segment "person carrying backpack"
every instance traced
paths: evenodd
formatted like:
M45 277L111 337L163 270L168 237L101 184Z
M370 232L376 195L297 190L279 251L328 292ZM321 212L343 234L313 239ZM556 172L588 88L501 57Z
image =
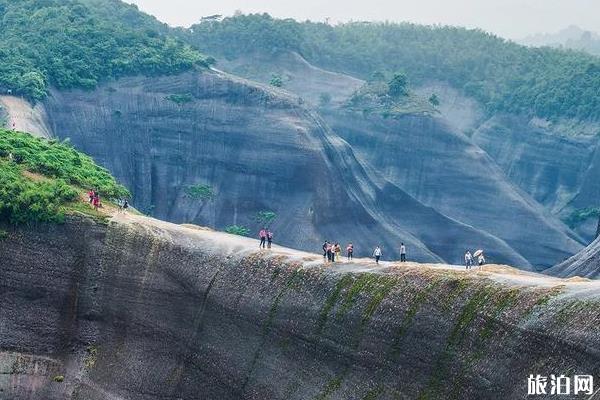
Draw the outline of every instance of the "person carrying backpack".
M373 255L375 259L377 264L378 264L380 259L382 255L381 247L377 246L376 247L374 250Z
M349 261L353 259L353 244L351 243L349 243L346 249L347 251L347 260Z
M328 244L329 244L327 240L323 243L322 250L323 248L323 255L325 261L327 258L327 250Z
M328 242L326 250L327 258L328 262L334 262L334 257L333 246L330 242L329 244Z
M339 262L341 259L341 251L342 253L341 247L339 243L336 243L334 249L335 257L335 261Z

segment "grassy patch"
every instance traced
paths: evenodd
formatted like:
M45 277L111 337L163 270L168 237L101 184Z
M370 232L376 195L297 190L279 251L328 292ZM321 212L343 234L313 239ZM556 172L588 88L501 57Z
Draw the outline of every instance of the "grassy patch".
M9 237L9 235L7 231L0 229L0 241L5 240Z
M56 375L58 376L54 376L53 379L54 382L60 383L64 382L65 377L62 375Z

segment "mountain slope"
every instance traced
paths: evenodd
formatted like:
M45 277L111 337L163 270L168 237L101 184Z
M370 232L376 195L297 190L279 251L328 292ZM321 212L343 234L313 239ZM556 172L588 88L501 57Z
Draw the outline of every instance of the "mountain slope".
M489 249L491 257L527 267L529 262L497 238L447 217L423 205L391 183L364 169L349 146L327 127L324 121L295 96L219 73L205 72L158 78L125 78L92 92L78 90L54 92L44 105L55 135L69 138L77 147L94 156L132 190L136 206L158 217L173 221L213 226L222 229L230 225L242 225L258 231L257 214L262 211L273 211L278 216L273 225L278 242L303 249L318 249L324 239L355 242L359 254L368 255L376 244L383 244L387 257L397 256L399 242L407 242L414 259L460 261L463 248L455 244L470 241ZM214 194L213 198L193 198L187 190L195 185L207 185ZM174 103L172 95L190 93L186 103Z
M419 115L411 111L399 118L384 118L375 114L367 115L344 108L350 93L364 83L346 75L333 73L311 66L297 54L279 53L275 55L255 54L221 62L220 67L267 83L274 72L285 77L285 88L298 94L317 107L334 132L348 142L362 162L370 165L372 174L379 174L407 192L421 202L454 219L498 237L538 267L553 265L558 260L562 260L580 249L579 238L546 210L511 182L485 152L464 135L463 131L476 128L486 120L483 112L474 109L478 106L440 85L431 85L418 90L424 94L438 93L444 107L435 115ZM324 105L318 100L323 91L331 95L332 101ZM456 243L458 247L471 248L477 243L468 241ZM453 108L450 101L458 102ZM327 83L319 86L314 82Z
M155 19L139 12L136 8L115 0L47 0L43 1L27 0L20 1L0 0L0 94L11 92L37 101L45 97L49 87L68 88L74 87L93 88L98 82L125 75L145 74L150 75L176 73L191 69L196 65L207 66L207 60L200 54L169 34L166 27Z
M266 14L249 14L226 18L221 21L205 21L192 27L183 37L202 51L229 59L259 51L269 54L285 51L296 51L315 66L368 79L377 71L389 75L403 70L414 83L421 84L431 80L444 81L478 100L488 112L508 112L553 119L564 117L598 120L600 116L599 98L595 95L600 91L600 59L587 54L548 48L528 48L481 31L447 26L426 26L410 24L354 22L332 26L326 24L275 19Z

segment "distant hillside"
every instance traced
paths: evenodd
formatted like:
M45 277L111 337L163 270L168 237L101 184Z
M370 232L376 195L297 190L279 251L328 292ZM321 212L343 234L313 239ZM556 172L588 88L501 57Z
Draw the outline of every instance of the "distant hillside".
M532 35L519 40L520 43L530 46L548 46L560 48L565 48L584 51L594 55L600 55L600 35L594 32L584 30L576 26L572 25L556 33L545 33Z
M166 35L169 28L152 17L138 11L136 7L117 0L0 0L0 92L18 94L34 100L44 98L50 85L60 88L92 88L103 79L136 74L170 74L187 70L198 64L207 64L202 55L177 39Z
M266 14L232 16L221 20L208 20L194 26L184 36L200 50L221 57L232 58L254 52L276 53L282 50L294 50L317 66L351 74L366 79L378 71L389 75L403 70L414 83L436 80L447 82L483 103L490 112L503 111L547 118L573 117L589 120L600 120L600 101L597 95L600 90L600 59L584 53L546 48L528 48L481 31L454 27L424 26L410 24L354 22L334 26L318 23L275 19Z

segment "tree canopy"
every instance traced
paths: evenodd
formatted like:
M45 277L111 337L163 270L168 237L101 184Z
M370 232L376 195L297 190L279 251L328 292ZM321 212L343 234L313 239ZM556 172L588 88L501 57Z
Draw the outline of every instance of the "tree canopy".
M396 71L404 71L413 85L429 81L444 81L476 98L491 112L502 111L532 115L551 119L570 117L588 120L600 120L600 59L582 52L549 48L529 48L482 31L448 26L425 26L406 23L381 23L353 22L332 26L328 24L275 19L266 14L251 14L201 22L183 35L200 50L221 57L233 58L258 51L272 53L285 50L296 51L313 64L368 79L376 73L383 73L390 78Z
M142 13L134 6L115 0L0 0L0 93L8 91L34 100L41 99L46 95L50 85L60 88L94 88L100 80L128 75L141 74L151 75L177 73L207 62L200 53L170 34L169 28L152 17Z

